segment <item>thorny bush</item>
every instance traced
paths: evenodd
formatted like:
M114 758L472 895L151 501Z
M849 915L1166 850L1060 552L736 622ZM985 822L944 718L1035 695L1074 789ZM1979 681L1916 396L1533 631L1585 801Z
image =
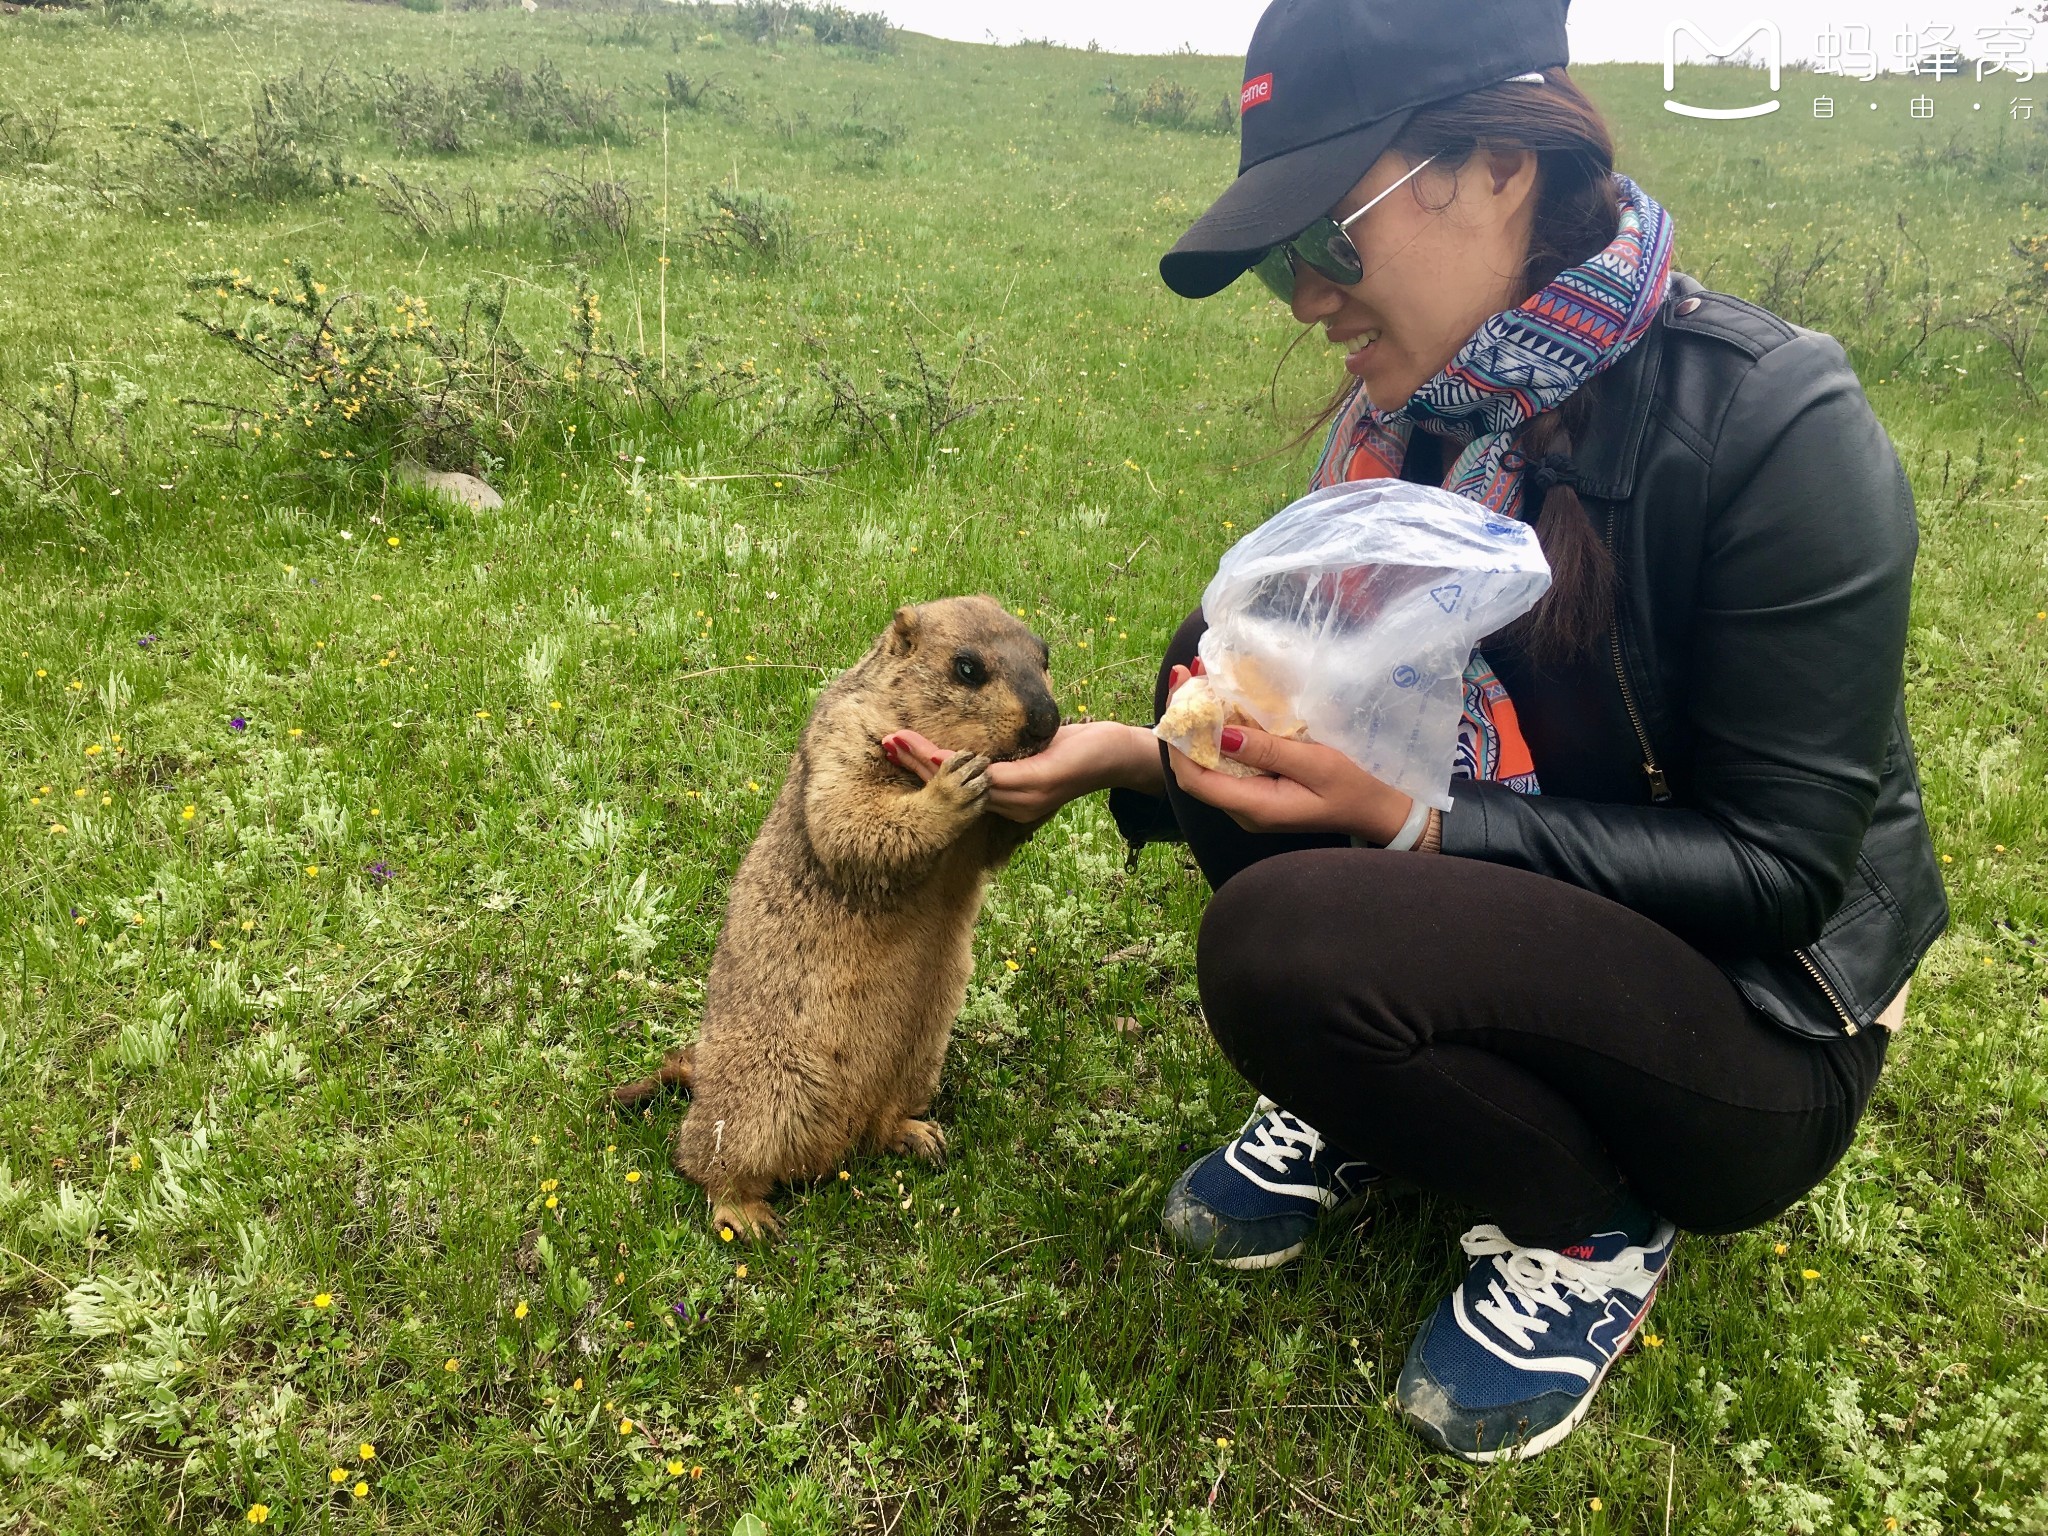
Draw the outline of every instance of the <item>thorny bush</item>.
M693 398L737 393L742 376L706 361L703 337L663 366L635 351L620 348L601 330L600 300L580 273L564 339L549 357L520 340L506 320L506 287L467 286L453 318L444 323L426 298L393 291L384 302L328 287L300 260L285 285L266 288L236 270L190 278L189 289L217 300L213 315L187 308L181 316L256 365L271 381L272 395L261 404L186 399L181 403L221 413L212 430L234 443L281 437L314 465L414 461L444 469L489 470L505 459L527 430L578 413L611 420L651 414L670 424Z

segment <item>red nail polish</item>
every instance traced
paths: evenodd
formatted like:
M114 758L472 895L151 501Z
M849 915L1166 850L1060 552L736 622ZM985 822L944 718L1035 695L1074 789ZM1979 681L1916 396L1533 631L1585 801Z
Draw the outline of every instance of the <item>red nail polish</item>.
M944 756L940 755L932 755L929 760L933 766L942 766L946 760Z
M1236 727L1224 727L1219 734L1219 746L1224 753L1234 753L1241 749L1244 741L1243 731Z

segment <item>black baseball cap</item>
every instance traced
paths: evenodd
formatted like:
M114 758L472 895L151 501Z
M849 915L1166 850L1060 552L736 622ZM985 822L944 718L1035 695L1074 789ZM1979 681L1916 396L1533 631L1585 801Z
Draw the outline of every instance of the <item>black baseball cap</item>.
M1160 261L1161 277L1175 292L1194 299L1214 294L1236 279L1272 246L1295 236L1333 207L1381 156L1418 107L1568 62L1564 0L1275 0L1261 15L1248 49L1240 108L1241 152L1238 178Z

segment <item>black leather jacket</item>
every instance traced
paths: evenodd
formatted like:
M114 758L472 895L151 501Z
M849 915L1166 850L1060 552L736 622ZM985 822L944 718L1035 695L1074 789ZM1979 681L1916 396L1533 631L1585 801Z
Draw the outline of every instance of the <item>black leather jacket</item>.
M1615 365L1585 384L1593 411L1573 451L1580 497L1610 543L1620 574L1618 617L1600 664L1526 674L1510 687L1544 792L1527 796L1491 782L1455 781L1442 828L1443 853L1509 864L1586 887L1653 918L1712 957L1758 1011L1793 1032L1826 1040L1869 1027L1946 925L1949 910L1925 818L1904 707L1902 673L1917 525L1905 473L1839 342L1676 273L1654 324ZM1111 808L1132 846L1173 833L1163 800L1115 791ZM1561 782L1546 763L1546 737L1567 769Z

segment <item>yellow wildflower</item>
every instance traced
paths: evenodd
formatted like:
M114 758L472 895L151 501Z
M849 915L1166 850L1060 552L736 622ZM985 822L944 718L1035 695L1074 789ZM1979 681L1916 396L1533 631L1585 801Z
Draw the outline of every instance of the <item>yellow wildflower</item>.
M514 1312L515 1320L522 1320L528 1316L529 1310L528 1304L522 1299L515 1307Z
M338 1485L348 1480L348 1473L345 1468L337 1466L330 1469L329 1478L331 1484Z
M618 1434L622 1436L630 1435L634 1428L634 1422L628 1417L622 1417L618 1426Z
M325 1310L332 1306L334 1298L331 1293L324 1291L315 1295L311 1304L317 1309Z
M259 1525L267 1522L270 1514L269 1506L260 1502L251 1505L245 1516L246 1521L253 1525Z
M460 1367L459 1360L455 1357L448 1357L444 1362L443 1366L444 1372L453 1373L458 1371Z
M675 1477L683 1475L685 1471L685 1465L679 1460L670 1460L665 1463L665 1469L671 1477Z
M640 1170L631 1170L626 1175L626 1182L631 1183L636 1183L640 1182L642 1176Z
M366 1462L375 1459L377 1454L376 1447L371 1442L361 1442L358 1448L359 1460Z
M358 1500L366 1498L369 1493L369 1486L366 1481L358 1481L351 1490L352 1496Z

